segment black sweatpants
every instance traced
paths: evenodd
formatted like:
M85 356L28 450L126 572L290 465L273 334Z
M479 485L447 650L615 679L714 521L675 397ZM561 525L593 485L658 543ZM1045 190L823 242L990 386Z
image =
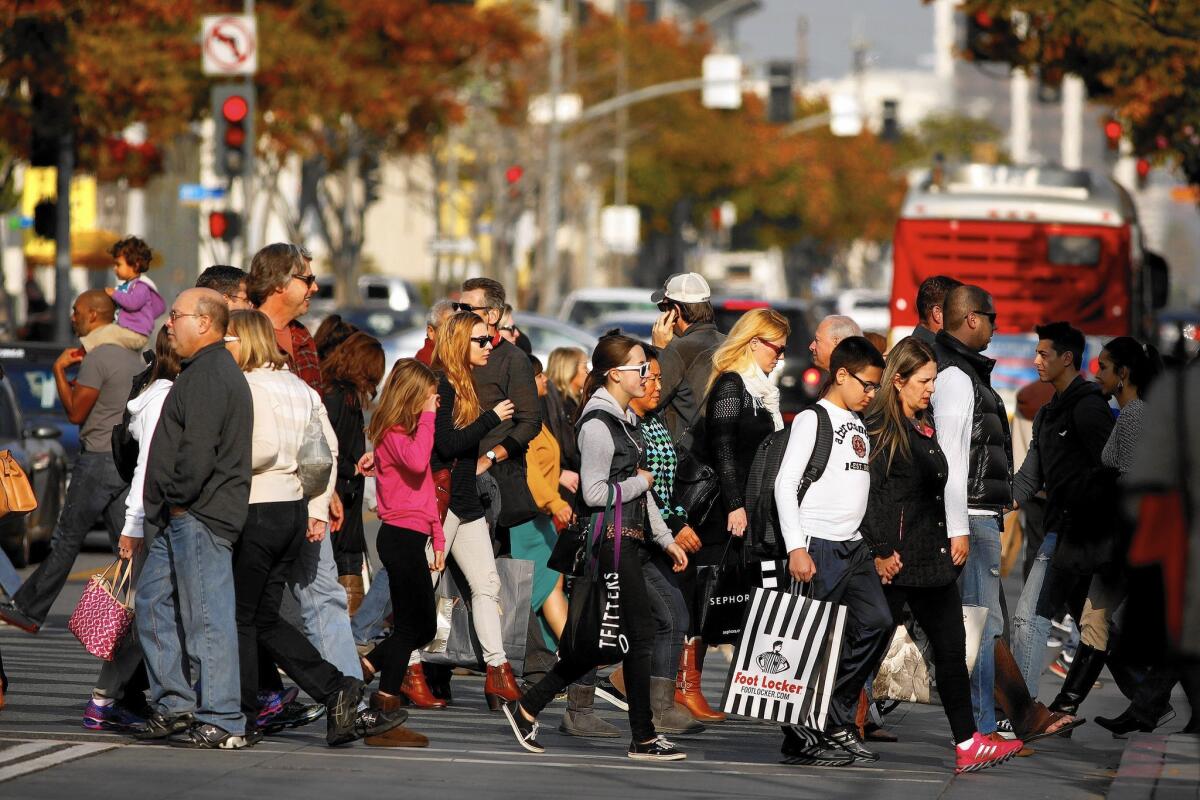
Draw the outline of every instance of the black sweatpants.
M326 661L301 632L280 617L280 607L284 588L305 537L307 524L307 506L303 500L250 504L245 528L234 548L233 561L241 684L241 705L252 721L258 712L259 666L259 645L307 694L322 703L339 688L343 676L334 666Z
M900 619L905 605L910 608L917 622L928 638L933 650L938 692L956 744L971 739L976 731L965 654L965 632L962 615L962 604L956 581L947 585L935 587L910 587L891 584L882 588L894 619Z
M378 533L376 547L381 561L388 572L394 622L391 634L376 646L366 657L373 667L381 673L380 690L391 695L399 695L412 651L431 641L436 633L436 601L426 553L430 535L384 523Z

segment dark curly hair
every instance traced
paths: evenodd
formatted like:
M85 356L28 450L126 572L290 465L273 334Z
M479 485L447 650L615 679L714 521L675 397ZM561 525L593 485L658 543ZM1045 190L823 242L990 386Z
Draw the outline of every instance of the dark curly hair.
M151 249L146 242L135 236L128 236L119 240L110 248L109 253L114 260L123 256L127 264L139 273L144 273L149 269L153 255Z

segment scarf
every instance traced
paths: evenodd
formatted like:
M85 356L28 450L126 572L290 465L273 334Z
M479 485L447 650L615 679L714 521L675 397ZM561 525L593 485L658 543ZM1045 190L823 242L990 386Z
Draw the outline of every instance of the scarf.
M760 409L764 409L771 415L775 431L781 430L784 426L780 410L780 391L778 387L771 383L768 376L757 364L753 362L739 373L743 379L745 387L751 398L755 413Z

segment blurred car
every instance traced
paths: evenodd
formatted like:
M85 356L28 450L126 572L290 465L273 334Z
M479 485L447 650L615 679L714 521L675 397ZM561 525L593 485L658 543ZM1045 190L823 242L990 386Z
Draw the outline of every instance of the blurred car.
M409 311L414 309L419 313L425 312L417 289L411 282L396 276L374 275L359 276L357 284L358 296L350 299L352 305L382 306L401 312ZM334 276L321 275L317 284L317 292L310 302L310 314L323 318L339 310L334 298L335 286Z
M648 342L651 338L653 325L660 315L659 311L633 311L611 312L601 315L590 327L591 332L599 337L613 329L618 329L625 334Z
M793 300L768 302L763 300L735 298L713 299L717 330L727 334L740 317L751 309L769 307L781 313L788 319L791 329L786 345L787 351L781 363L769 377L780 387L781 414L788 420L815 403L824 377L823 372L813 365L809 347L813 337L814 325L810 317L807 302Z
M890 298L887 292L864 289L848 289L839 294L837 300L837 313L854 319L863 331L879 333L886 337L891 327Z
M560 347L576 347L582 349L590 356L599 338L581 328L554 318L527 312L519 311L514 313L514 320L519 331L529 338L533 353L542 361L543 365L547 363L550 352Z
M589 330L600 316L609 313L635 311L656 311L656 305L651 301L652 289L621 287L623 288L591 288L575 290L568 295L559 316L560 320Z
M0 519L0 544L16 567L22 567L43 556L48 547L60 512L64 505L68 475L67 455L59 439L63 430L52 424L32 424L22 416L11 381L6 377L0 377L0 450L9 450L29 478L38 503L37 509L25 515L10 514Z
M61 433L60 443L66 453L69 463L73 465L80 451L79 428L68 420L58 394L53 373L53 364L60 354L73 344L31 342L0 343L0 361L7 375L19 409L27 425L35 427L50 426L58 428ZM76 366L67 371L68 378L73 379L78 371Z

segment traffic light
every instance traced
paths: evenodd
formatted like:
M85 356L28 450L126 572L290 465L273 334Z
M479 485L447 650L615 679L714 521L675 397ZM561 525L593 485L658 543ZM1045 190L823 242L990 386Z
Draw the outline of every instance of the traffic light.
M1152 168L1150 162L1145 158L1138 158L1135 165L1136 171L1136 179L1138 191L1146 189L1148 182L1148 178Z
M899 141L901 133L898 118L898 101L894 99L884 99L882 105L880 140L893 143Z
M1119 152L1123 131L1122 125L1117 119L1110 118L1105 122L1104 129L1107 149L1112 152Z
M768 66L768 122L779 124L791 122L794 116L795 101L793 81L794 63L790 61L773 61Z
M1014 55L1021 44L1021 40L1016 31L1010 18L993 15L987 11L981 10L967 16L965 51L970 60L982 62L1009 60L1009 56Z
M252 162L254 142L253 124L255 97L253 88L239 83L213 86L211 97L213 118L215 123L215 159L214 168L217 174L227 178L240 177L247 172Z
M49 240L55 240L57 229L57 204L55 200L44 199L35 204L33 218L33 230L38 237Z
M214 211L209 213L208 221L209 235L212 239L217 239L229 243L235 240L241 234L241 222L240 217L236 212L226 211Z

